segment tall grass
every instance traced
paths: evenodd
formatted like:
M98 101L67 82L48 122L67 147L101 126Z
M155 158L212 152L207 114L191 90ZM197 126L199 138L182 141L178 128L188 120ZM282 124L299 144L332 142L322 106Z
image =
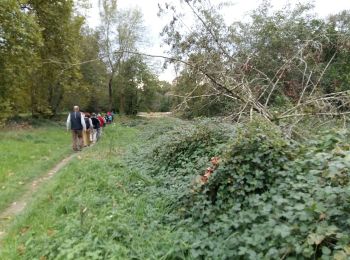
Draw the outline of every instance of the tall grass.
M39 192L36 198L23 215L19 217L4 242L0 259L146 259L159 259L172 250L174 242L174 233L160 221L167 211L166 204L162 197L157 198L149 197L147 193L142 193L135 191L134 187L143 180L137 177L138 173L131 171L123 159L125 153L132 150L134 146L141 142L137 137L139 130L129 126L111 125L105 129L101 141L89 149L82 152L62 171L55 176L50 184Z

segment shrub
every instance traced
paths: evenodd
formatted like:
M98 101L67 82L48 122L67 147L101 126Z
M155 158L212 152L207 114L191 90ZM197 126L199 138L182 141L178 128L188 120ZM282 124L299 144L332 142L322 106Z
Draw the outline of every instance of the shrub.
M328 259L332 257L342 259L349 257L350 229L350 208L348 204L350 197L349 180L350 152L347 144L348 136L346 132L331 132L323 133L304 143L298 143L285 139L279 129L266 122L259 120L240 126L237 131L231 126L206 120L190 124L180 124L158 138L149 138L147 156L138 158L138 163L144 167L143 174L153 179L153 184L143 186L142 191L156 197L163 196L169 203L169 214L165 216L163 221L173 226L179 240L168 257L175 257L181 255L191 258L228 259L278 259L282 258L299 259L319 258ZM217 166L209 168L211 156L218 156L220 160ZM205 173L209 173L206 178L197 178Z
M331 257L346 259L349 255L350 208L348 202L350 198L349 179L350 154L348 145L343 144L348 137L340 133L330 133L319 136L303 145L292 143L284 140L279 131L258 121L246 126L239 131L220 165L207 182L194 188L176 204L171 223L183 232L188 248L188 254L195 258L230 259L234 258L253 259L277 259L289 257L300 258L318 258L327 259Z
M127 167L137 168L129 172L130 181L129 188L137 196L147 196L151 202L161 198L166 215L158 222L172 227L172 234L176 239L172 249L165 254L167 259L187 258L192 259L326 259L334 258L345 259L350 256L350 208L349 204L350 194L349 184L350 148L347 142L349 136L346 131L324 132L303 143L286 139L278 128L262 120L257 120L237 127L217 121L204 119L191 122L169 119L138 126L142 131L142 144L129 150ZM210 162L212 157L218 157L218 163Z
M132 154L128 154L128 166L135 168L135 172L139 172L138 177L140 181L134 189L143 193L147 192L152 196L158 197L161 193L169 202L169 211L177 205L173 201L181 200L182 196L186 196L192 185L202 170L208 166L211 157L220 155L233 137L235 130L234 126L217 121L205 119L190 122L186 121L170 119L158 121L147 127L141 137L144 141L140 148L132 149Z
M233 136L233 129L226 126L226 128L221 125L216 125L208 119L203 121L200 121L192 125L188 124L175 129L167 134L162 136L157 141L157 145L152 149L151 157L161 169L157 171L160 174L167 174L173 170L187 169L189 165L187 164L195 164L204 159L206 164L211 157L219 154L222 152L222 148L228 142L229 138ZM196 172L191 172L189 173L196 174Z
M276 128L261 121L254 121L241 128L235 138L233 143L224 156L222 165L218 169L210 180L208 187L210 192L212 201L220 199L222 204L226 204L229 199L233 198L243 201L249 194L262 194L268 191L275 181L278 172L282 170L284 165L290 160L292 156L291 145L283 137L281 132Z
M5 124L7 120L11 115L13 111L12 110L9 101L0 97L0 112L1 110L0 119L0 127L3 127Z

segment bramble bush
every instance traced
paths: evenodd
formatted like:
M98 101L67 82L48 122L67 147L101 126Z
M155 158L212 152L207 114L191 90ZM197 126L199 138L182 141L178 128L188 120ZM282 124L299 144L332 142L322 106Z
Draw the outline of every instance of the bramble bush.
M233 133L234 129L229 127L224 128L220 125L216 125L208 120L204 120L191 124L183 125L174 129L165 135L159 137L157 141L160 145L154 147L151 154L151 158L155 162L157 174L167 174L176 172L177 175L182 174L193 173L191 167L199 164L202 165L200 162L204 159L206 164L212 156L217 155L226 144L228 140ZM186 170L190 168L189 172L180 170Z
M346 259L350 257L350 198L349 177L350 155L347 132L325 132L303 143L287 140L278 129L260 120L239 127L237 131L232 131L232 127L223 124L206 122L192 125L171 131L158 138L149 140L147 156L141 161L149 166L143 174L150 174L156 181L142 190L157 197L164 196L169 202L169 213L163 221L173 226L178 236L178 241L170 258L181 255L191 258L228 259L238 258L247 259ZM218 167L205 183L196 181L206 168L212 156L219 156L221 160Z
M145 178L151 178L156 186L152 185L147 190L156 197L161 193L172 200L176 200L181 196L187 194L187 189L190 183L194 181L193 177L209 164L210 158L220 153L227 144L227 142L234 134L235 128L230 125L217 122L207 119L187 122L180 120L175 120L171 119L170 121L156 123L153 127L147 129L142 136L144 140L143 145L134 151L132 149L132 154L129 158L128 166L136 168ZM147 182L140 180L138 188L145 193L145 187L143 187Z

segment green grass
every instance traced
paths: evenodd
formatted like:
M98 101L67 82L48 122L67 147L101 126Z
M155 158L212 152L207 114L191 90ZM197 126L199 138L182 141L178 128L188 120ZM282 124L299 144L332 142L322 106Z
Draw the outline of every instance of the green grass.
M40 190L33 202L26 210L23 215L19 216L9 232L3 243L0 259L157 259L166 258L167 253L171 253L174 247L175 235L161 220L168 210L164 198L149 197L147 193L139 192L135 188L141 182L147 182L139 173L131 171L123 159L124 154L132 150L135 145L143 141L138 138L139 130L124 124L108 126L105 130L101 142L77 155L69 165L56 175L46 187Z
M244 129L254 137L245 137L238 131L228 149L219 142L226 132L217 129L226 129L228 138L234 130L231 125L217 125L216 121L180 122L174 119L132 120L128 118L118 118L118 124L106 127L101 141L96 145L77 154L71 162L38 191L23 214L17 217L9 228L0 250L0 259L225 259L277 259L281 258L315 259L324 252L322 259L330 259L329 254L346 257L349 245L347 207L349 181L345 174L338 180L333 178L330 187L329 173L339 166L340 173L346 173L349 149L347 144L348 134L343 132L327 134L320 139L321 135L299 147L294 143L284 146L280 136L272 132L268 124L263 128L260 122ZM286 149L295 149L288 162L283 164L283 169L275 173L276 177L262 194L260 186L251 182L242 186L247 190L231 188L232 181L237 179L235 169L245 169L244 178L250 174L249 170L257 157L251 151L257 151L265 156L267 151L277 153L273 156L279 164L270 165L259 163L269 170L283 163L279 151ZM226 159L221 165L221 174L225 174L222 179L213 178L209 184L219 183L223 189L217 191L216 204L208 197L211 186L194 186L193 180L203 173L210 157L218 153L224 148ZM258 130L273 136L263 139L258 139L265 135L257 134ZM318 248L315 242L321 235L325 238ZM255 194L252 188L255 184L259 189ZM188 131L196 126L198 131ZM207 130L204 125L210 126Z
M4 130L0 131L0 207L0 211L7 207L13 201L19 197L25 192L26 184L32 180L45 173L58 162L69 154L71 150L70 143L71 138L69 133L65 132L65 127L59 124L49 123L49 126L43 127L43 126L31 129L13 130Z

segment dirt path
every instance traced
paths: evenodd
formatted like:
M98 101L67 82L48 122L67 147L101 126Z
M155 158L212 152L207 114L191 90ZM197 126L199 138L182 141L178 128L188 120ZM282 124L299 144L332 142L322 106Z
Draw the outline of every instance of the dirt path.
M142 117L151 118L168 117L172 115L172 113L170 112L139 112L138 111L137 116Z
M61 161L57 164L50 170L44 175L36 179L27 185L27 190L18 200L14 202L7 208L2 212L0 212L0 243L6 234L6 229L10 224L15 217L23 211L33 196L33 195L40 187L51 179L55 174L72 160L77 154L72 154Z

